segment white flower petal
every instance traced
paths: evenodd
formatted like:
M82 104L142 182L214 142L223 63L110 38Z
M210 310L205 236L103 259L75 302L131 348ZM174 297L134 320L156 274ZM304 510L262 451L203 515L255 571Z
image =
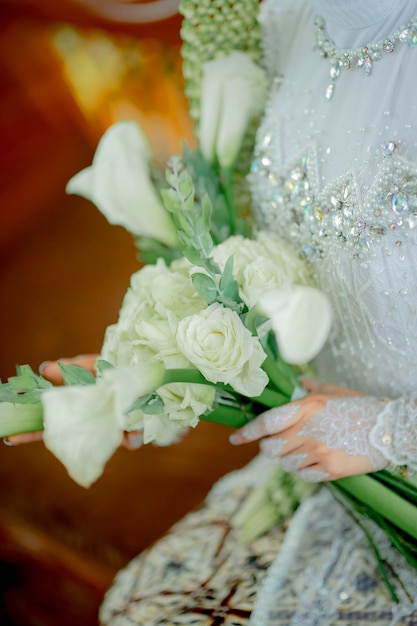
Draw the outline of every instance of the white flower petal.
M115 414L120 424L124 427L126 413L137 398L151 393L161 386L164 376L165 369L162 365L153 363L143 363L133 366L127 366L111 368L104 371L103 375L102 384L106 386L113 393Z
M240 51L234 51L228 55L219 57L203 64L203 69L199 139L200 149L207 160L212 161L217 157L222 167L226 168L232 165L238 152L249 121L261 112L266 98L266 79L263 70L258 66L244 53Z
M65 466L70 476L81 486L88 487L101 475L105 464L119 445L122 439L122 429L115 415L112 391L101 385L89 385L85 386L70 386L59 387L45 391L41 397L44 410L44 441L46 446Z
M133 122L120 122L109 128L100 141L92 165L75 175L68 183L66 189L67 193L76 193L92 201L107 219L110 223L121 225L134 234L154 238L169 245L176 245L176 231L170 216L165 209L154 186L151 181L149 171L149 149L138 125Z
M259 302L259 309L265 313L271 320L272 327L276 337L281 356L286 361L291 364L303 364L312 360L320 351L328 338L332 321L332 316L330 303L326 295L320 290L306 286L292 286L292 287L273 290L262 295Z

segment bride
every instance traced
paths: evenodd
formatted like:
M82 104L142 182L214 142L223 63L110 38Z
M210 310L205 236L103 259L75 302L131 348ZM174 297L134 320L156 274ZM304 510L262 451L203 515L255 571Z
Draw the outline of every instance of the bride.
M327 490L320 489L302 503L289 523L281 524L249 544L241 543L229 521L250 490L262 481L275 463L311 482L320 482L395 466L408 466L410 472L417 470L417 294L415 276L417 260L417 0L265 0L259 16L263 30L264 61L273 85L259 130L250 178L254 207L261 226L286 233L312 265L317 284L331 299L335 320L329 342L317 362L318 383L306 381L307 397L268 411L230 437L235 446L259 439L262 454L246 467L227 476L214 486L201 508L189 514L164 537L120 572L105 598L100 617L102 626L167 625L288 626L417 625L417 573L380 537L384 558L388 562L399 602L393 604L365 535Z
M302 503L288 526L279 526L251 544L242 546L228 522L249 489L259 482L277 458L285 470L297 472L305 481L318 482L381 469L390 464L417 469L417 400L414 387L417 373L417 297L414 268L417 262L417 127L416 122L417 0L316 0L304 1L266 0L261 8L265 64L274 83L258 134L251 175L254 206L262 226L286 232L313 266L317 283L331 299L336 319L330 340L317 365L321 384L307 383L309 394L303 399L267 412L230 437L235 446L259 439L262 454L244 469L225 477L213 488L202 508L183 519L172 531L120 573L101 607L101 623L107 626L166 624L286 625L309 626L417 624L417 574L385 545L400 603L393 605L363 533L327 492L321 490Z

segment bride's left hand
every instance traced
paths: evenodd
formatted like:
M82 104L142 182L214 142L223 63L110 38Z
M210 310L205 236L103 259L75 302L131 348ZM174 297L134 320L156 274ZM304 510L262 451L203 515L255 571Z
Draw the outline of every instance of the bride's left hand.
M95 366L98 354L88 354L86 355L81 355L71 358L63 358L58 361L47 361L41 364L39 368L40 374L55 385L62 385L63 381L59 365L60 361L61 363L77 365L89 370L91 373L95 374ZM43 431L23 433L6 437L3 440L6 445L12 446L38 442L43 440ZM136 431L124 432L121 446L130 450L135 450L142 445L142 436L140 431Z
M301 399L278 408L269 409L230 436L231 443L238 445L259 439L262 452L269 457L278 458L284 470L297 472L302 479L309 482L329 481L348 476L376 471L384 468L388 463L380 452L369 443L369 434L383 405L383 400L332 384L316 385L310 381L306 381L305 385L308 395Z

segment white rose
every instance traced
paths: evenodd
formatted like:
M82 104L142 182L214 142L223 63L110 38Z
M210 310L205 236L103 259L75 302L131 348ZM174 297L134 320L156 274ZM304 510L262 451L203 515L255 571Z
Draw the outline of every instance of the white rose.
M130 413L125 424L125 430L143 430L143 440L145 444L153 442L157 445L168 445L179 440L189 427L195 427L199 421L199 416L212 408L215 396L215 389L206 385L201 385L181 383L172 383L160 387L157 392L164 402L164 412L156 415L149 415L137 410Z
M148 364L142 367L111 369L105 371L102 378L94 385L57 387L45 391L41 397L44 414L44 441L46 446L65 466L69 474L76 482L85 487L89 487L102 473L104 466L121 442L123 434L125 414L136 398L151 392L162 384L164 372L164 367Z
M193 427L197 425L199 417L207 411L212 409L215 397L215 388L207 385L180 383L172 383L161 387L158 391L164 403L164 412L168 417L182 427Z
M291 246L281 239L278 235L261 231L254 240L239 236L231 237L214 248L213 259L223 269L228 258L233 255L233 275L238 284L241 297L249 307L256 305L262 293L276 287L293 284L308 284L311 280L307 266Z
M176 442L180 439L183 429L178 428L177 424L169 419L166 415L163 414L159 415L144 415L143 434L143 440L145 444L153 442L157 445L164 446L169 445Z
M162 361L166 367L189 367L189 362L180 352L177 345L176 336L178 320L206 307L206 303L199 297L192 283L189 271L190 265L177 264L172 268L166 266L165 262L160 259L155 266L147 266L134 274L131 279L131 286L124 299L120 312L118 322L107 330L101 353L103 358L116 365L125 364L133 364L150 360Z
M263 250L263 254L272 260L277 272L280 272L287 277L292 284L311 285L311 273L309 268L305 261L300 256L298 251L293 248L290 244L275 233L260 231L257 235L256 240Z
M264 71L251 60L244 52L234 51L227 56L223 56L207 62L203 64L203 71L201 101L201 112L199 134L200 147L205 158L211 162L217 157L220 164L224 169L232 166L238 153L249 122L262 112L265 103L267 82Z
M288 276L284 273L279 271L279 268L267 257L261 256L249 264L244 268L240 288L240 293L243 300L249 307L255 306L258 302L262 294L274 288L280 287L285 285L289 286L291 284Z
M180 350L199 371L204 375L206 379L214 383L221 382L229 384L237 391L248 396L256 396L261 394L268 381L267 377L261 366L265 358L265 354L259 342L245 327L236 313L215 302L204 310L179 322L178 326L177 339Z
M133 121L123 121L113 125L105 132L99 143L91 165L74 176L67 184L66 191L71 194L78 194L92 201L105 216L110 223L121 225L135 235L150 237L169 245L175 245L177 241L176 231L170 216L164 207L150 178L149 166L150 152L147 142L139 126Z
M320 290L306 286L293 286L286 288L278 289L264 294L259 300L259 309L270 318L272 327L275 334L280 354L284 360L291 364L300 365L311 361L320 351L326 342L331 328L332 316L330 303L326 295Z
M163 318L166 311L170 311L180 318L193 313L205 307L205 303L196 291L191 279L191 264L174 263L169 268L162 259L158 259L157 264L144 267L132 276L131 283L132 297L136 298L136 302L146 300L150 305L154 306ZM121 311L125 308L124 302Z

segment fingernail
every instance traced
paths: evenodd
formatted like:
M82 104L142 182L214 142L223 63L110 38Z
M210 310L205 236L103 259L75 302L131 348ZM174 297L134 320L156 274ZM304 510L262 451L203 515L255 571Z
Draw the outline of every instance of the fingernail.
M3 437L3 442L6 446L10 446L10 447L14 446L14 443L11 441L6 437L4 439Z
M229 436L229 442L233 445L237 445L242 442L242 438L240 434L236 433L234 433Z
M289 441L278 438L274 438L272 439L265 439L260 442L260 448L264 455L270 458L274 458L278 456Z
M306 482L321 482L329 478L330 474L322 471L309 468L306 468L299 470L298 475Z
M39 365L39 372L42 376L44 373L47 366L52 362L48 360L47 360L43 362Z
M268 434L273 434L283 429L294 416L300 408L299 404L294 405L285 405L278 408L270 409L264 413L264 423Z
M131 432L133 433L129 433L128 438L129 444L132 448L136 449L140 448L143 442L143 437L141 433L135 433Z

